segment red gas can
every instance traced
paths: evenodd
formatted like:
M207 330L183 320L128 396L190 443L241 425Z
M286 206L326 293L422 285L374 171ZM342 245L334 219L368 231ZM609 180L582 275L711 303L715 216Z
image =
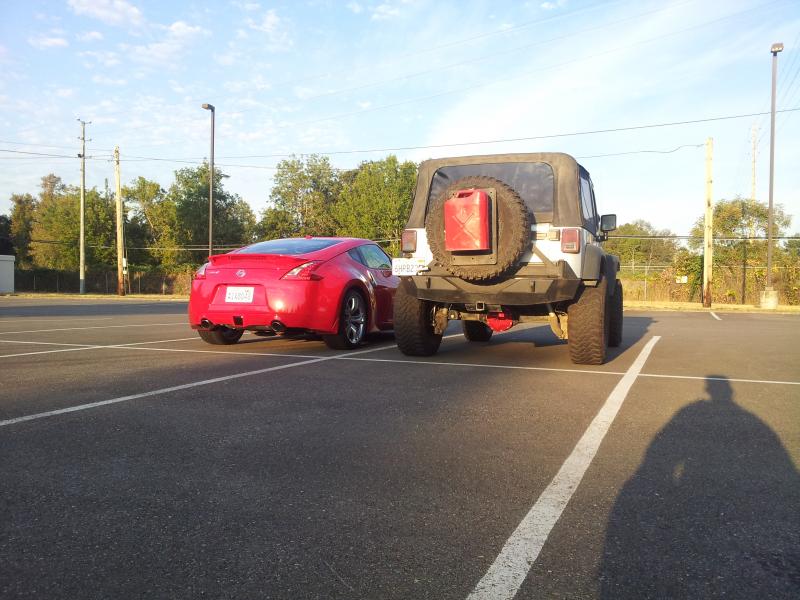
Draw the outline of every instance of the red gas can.
M490 249L490 197L485 191L473 189L460 190L444 203L445 239L445 250L450 251L484 251Z

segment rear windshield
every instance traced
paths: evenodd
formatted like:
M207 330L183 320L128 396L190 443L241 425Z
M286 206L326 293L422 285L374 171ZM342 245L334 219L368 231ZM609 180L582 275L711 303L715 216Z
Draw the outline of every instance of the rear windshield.
M538 162L532 163L514 162L512 163L489 163L470 165L458 165L442 167L435 172L430 187L428 202L442 194L450 185L459 179L470 176L488 176L502 181L517 192L538 221L552 221L554 197L554 174L550 164Z
M238 253L296 255L305 254L321 250L341 242L341 240L331 239L323 239L292 238L288 239L277 239L256 243L236 251Z

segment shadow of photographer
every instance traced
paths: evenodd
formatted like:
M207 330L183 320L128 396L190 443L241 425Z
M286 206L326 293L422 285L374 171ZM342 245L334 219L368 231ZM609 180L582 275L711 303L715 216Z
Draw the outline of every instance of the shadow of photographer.
M706 380L707 399L701 399L681 409L653 440L638 471L626 482L611 511L599 577L601 598L800 598L800 475L776 434L760 419L734 402L733 391L727 378L710 374Z

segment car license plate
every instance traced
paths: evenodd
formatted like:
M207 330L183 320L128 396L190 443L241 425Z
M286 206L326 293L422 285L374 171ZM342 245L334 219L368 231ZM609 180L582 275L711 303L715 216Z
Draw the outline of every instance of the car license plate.
M242 287L230 286L226 288L225 302L236 303L252 303L254 294L254 287Z
M416 275L420 272L428 269L424 259L418 258L392 258L392 274L396 276L411 276Z

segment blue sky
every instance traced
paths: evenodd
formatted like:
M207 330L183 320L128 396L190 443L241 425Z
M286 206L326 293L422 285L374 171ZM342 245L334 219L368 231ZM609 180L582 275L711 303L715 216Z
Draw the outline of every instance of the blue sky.
M751 128L757 127L757 198L767 200L769 117L751 117L667 127L445 147L430 147L469 142L526 138L749 114L769 110L771 43L784 42L786 50L779 55L778 109L800 108L800 4L795 0L677 0L672 2L555 0L526 2L421 0L164 2L137 0L4 1L0 8L0 149L74 156L79 150L77 117L93 123L87 127L87 185L102 188L106 177L113 188L113 164L106 159L115 145L121 147L123 183L141 175L169 186L174 170L203 160L208 154L209 114L199 106L206 101L217 106L216 161L229 176L225 185L248 201L257 213L266 206L275 165L287 154L330 153L334 167L350 168L365 160L382 158L390 147L402 159L503 152L562 151L576 155L592 174L601 212L616 212L621 223L640 218L683 235L704 209L704 140L714 138L714 199L751 195ZM37 192L40 177L52 171L68 183L79 184L78 159L0 152L0 213L8 212L11 192ZM800 114L788 111L777 119L775 199L794 217L791 231L800 231Z

